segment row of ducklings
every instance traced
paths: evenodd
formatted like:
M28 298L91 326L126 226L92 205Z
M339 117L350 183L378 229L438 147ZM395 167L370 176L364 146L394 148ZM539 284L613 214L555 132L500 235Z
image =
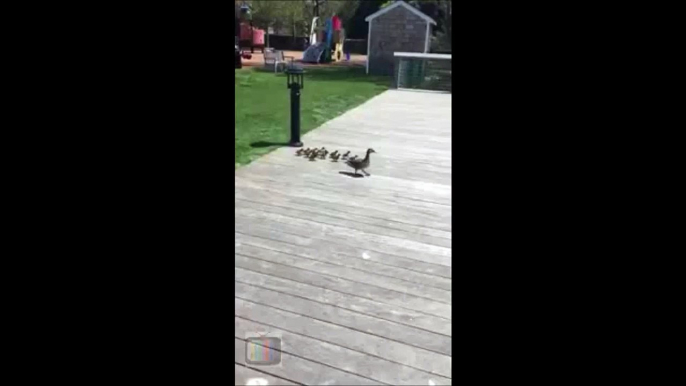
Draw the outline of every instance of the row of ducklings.
M338 162L339 159L348 160L354 160L358 158L358 156L349 157L351 151L348 151L344 154L338 152L338 150L330 153L325 147L319 149L315 148L300 149L296 152L296 156L303 156L303 155L311 161L316 161L317 158L324 160L328 157L334 162Z

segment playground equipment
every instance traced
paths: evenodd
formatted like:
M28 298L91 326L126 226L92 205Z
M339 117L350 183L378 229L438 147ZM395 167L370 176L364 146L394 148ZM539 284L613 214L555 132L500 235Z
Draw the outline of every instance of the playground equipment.
M319 27L318 24L319 17L314 17L312 21L310 32L310 40L309 38L310 45L316 45L318 41L317 37L318 31L317 31Z
M310 45L303 54L303 61L310 63L329 63L333 61L341 61L344 57L344 44L345 36L344 29L341 28L341 23L340 19L336 15L326 20L323 27L319 27L320 17L315 17L312 21L310 39Z
M250 48L252 54L255 48L261 49L262 53L264 53L265 43L265 31L261 29L255 28L247 23L240 23L240 33L239 46L242 48Z
M251 8L244 0L243 3L240 7L240 12L235 15L235 23L236 27L235 36L238 40L237 45L240 51L244 48L250 48L251 53L254 53L254 48L260 48L264 54L265 43L264 45L265 30L254 28L252 22L252 13Z

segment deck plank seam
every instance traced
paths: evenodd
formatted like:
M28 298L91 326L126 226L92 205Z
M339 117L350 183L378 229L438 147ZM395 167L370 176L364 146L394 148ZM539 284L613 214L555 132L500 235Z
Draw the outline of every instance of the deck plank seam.
M401 198L406 200L410 200L419 203L421 203L442 206L444 210L446 207L451 207L452 203L445 203L449 200L445 199L446 202L441 202L431 201L409 196L395 196L395 198ZM310 184L304 185L296 185L299 186L306 186L310 187L315 186L324 186L329 187L333 190L327 190L329 191L338 193L343 188L340 186L330 185L314 180L310 180ZM374 192L369 195L363 197L385 197L383 196L377 195L377 192L391 195L397 195L402 194L407 192L384 190L380 192L380 189L376 189L376 192ZM248 178L242 177L246 180L257 181L265 181L258 178L254 175L252 175ZM268 181L273 182L281 183L281 181ZM296 186L295 184L290 186Z
M416 326L380 317L375 315L344 307L331 303L323 302L295 294L285 292L266 287L260 285L239 280L235 280L235 282L251 286L286 295L291 296L311 302L317 303L323 305L341 309L346 311L376 319L390 323L395 324L409 328L411 328L435 335L439 335L444 338L452 339L452 336L429 330Z
M276 263L272 261L266 260L256 256L248 255L244 253L234 253L237 255L247 258L259 260L288 267L294 269L310 272L320 276L324 276L333 278L339 280L345 280L353 283L367 285L367 286L394 293L407 297L413 297L419 299L417 300L429 301L440 304L444 306L451 306L451 303L448 303L434 299L423 296L416 295L403 292L363 282L361 282L338 276L315 271L282 263Z
M279 308L272 305L265 304L254 300L244 298L239 296L234 297L247 302L275 309L284 312L290 313L298 316L303 317L323 323L334 325L343 328L362 334L373 336L377 338L383 339L410 347L416 350L423 350L438 355L442 355L448 357L453 357L445 352L441 352L422 347L406 342L400 341L383 336L373 333L363 331L354 327L339 324L296 312ZM281 329L281 327L275 327ZM257 323L262 323L258 321Z
M402 260L406 260L418 263L434 266L438 269L444 269L448 268L452 269L452 267L434 263L414 259L407 257L395 255L384 252L376 252ZM250 237L260 238L266 240L287 244L300 247L315 249L315 248L287 242L275 239L272 239L248 233L244 232L246 231L235 230L235 233ZM405 268L407 270L428 275L440 277L447 279L452 280L451 276L449 277L427 273L423 271L417 271L409 268ZM337 252L337 253L355 258L360 258L357 256L343 252ZM293 236L300 237L304 237L304 236L284 231L282 233ZM314 238L309 238L311 239L329 243L329 240ZM402 266L397 266L389 264L387 265L398 268L403 268ZM330 243L336 245L345 245L331 241ZM356 248L361 251L364 251L362 250L371 251L371 250L360 248ZM260 229L264 229L262 226Z
M342 220L356 222L361 222L359 223L381 228L408 233L452 241L452 237L434 235L407 230L408 229L395 228L385 225L363 222L358 219L346 219L330 212L322 211L318 211L316 212L312 210L300 208L300 204L294 204L299 207L288 207L271 203L263 202L242 198L236 198L235 201L243 201L261 205L277 207L278 208L293 210L297 210L302 212L316 214ZM369 218L361 215L356 215L340 211L335 211L338 213L344 213L350 216ZM425 228L421 230L433 230L429 228ZM417 228L424 228L417 226L412 226ZM408 227L412 225L404 224ZM325 208L316 208L319 209L327 209ZM440 231L446 233L450 232Z
M349 213L326 206L328 205L339 205L328 201L323 201L312 198L304 198L300 196L295 196L282 192L274 191L266 188L260 190L275 194L277 194L287 200L298 202L305 200L313 201L315 205L320 205L324 208L342 213ZM368 215L364 215L355 213L354 215L362 217L367 217L373 219L393 222L409 226L413 226L441 232L452 232L452 230L446 228L444 229L436 228L415 223L411 223L385 218ZM378 209L373 209L381 213L390 214L394 214L392 213L383 211ZM298 205L309 205L303 202ZM356 209L362 209L364 208L358 207Z
M401 309L409 311L420 314L426 317L430 317L440 319L447 322L451 322L452 320L439 315L431 314L421 310L418 310L395 304L388 303L381 301L377 299L367 297L352 293L345 292L338 290L320 286L313 284L309 283L305 283L295 280L271 274L253 270L249 268L241 267L237 267L237 268L255 273L256 273L273 277L280 279L289 280L297 283L314 287L334 292L344 295L379 303L385 306L395 307Z
M335 367L325 363L320 362L316 360L311 359L300 356L300 355L273 348L270 349L275 350L287 355L291 356L329 368L352 375L358 377L363 378L375 382L377 382L383 385L387 385L391 386L392 385L375 379L370 378L364 375L359 374L343 369ZM236 336L235 335L235 339L245 342L247 341L240 337ZM259 343L253 343L263 347L265 346ZM245 367L255 369L251 367L246 365Z
M319 220L315 220L304 217L299 217L295 215L279 213L268 209L254 209L252 210L260 211L272 214L300 220L327 226L335 227L352 230L372 235L395 238L402 240L404 239L399 236L393 236L377 233L370 230L360 229L338 224L326 223ZM412 240L408 240L415 242L436 247L452 249L451 247L447 247L443 245L432 244L432 243L426 241ZM402 230L394 230L394 231L406 233L412 235L416 235L418 234ZM272 206L274 205L260 204L263 206ZM371 226L375 226L377 225L364 224ZM434 236L425 236L429 238ZM322 214L316 213L314 213L320 215ZM345 221L351 221L350 219ZM443 239L450 241L449 239Z
M361 351L354 348L347 347L337 343L328 341L299 332L295 332L284 328L272 325L268 323L253 320L249 318L237 315L235 317L280 330L293 334L312 339L335 346L361 354L385 361L417 371L427 374L427 375L438 376L445 378L452 379L452 377L437 373L432 372L428 370L419 368L403 363L398 362L370 353Z
M256 368L242 363L236 362L235 363L235 364L248 369L279 379L298 385L305 386L305 384L276 375L265 372L264 369L260 368Z
M441 212L451 205L447 204L443 204L422 202L412 198L398 197L394 198L411 201L412 203L405 203L399 201L389 200L388 197L380 196L364 195L356 193L356 196L365 198L365 201L371 201L378 202L390 205L401 206L405 208L426 213L433 213L429 211ZM329 189L323 189L317 184L301 184L270 179L268 178L261 178L254 175L250 175L246 176L242 176L241 179L257 182L262 182L274 184L296 188L304 188L331 193L340 193L341 188L337 187ZM425 206L410 205L413 203L426 203L432 205L441 206L441 208L432 208Z
M433 265L441 269L450 269L451 265L442 264L414 258L407 256L398 255L387 251L382 251L368 247L360 248L353 246L352 247L361 251L374 252L395 257L399 257L421 263ZM308 238L312 240L318 240L333 245L341 245L350 247L350 244L338 242L330 239L293 233L282 229L282 233L303 238ZM410 254L416 254L420 252L410 250L406 250L403 248L398 248ZM449 258L449 256L443 256L432 254L426 254L429 256L440 258ZM244 216L238 215L236 216L248 220L252 218ZM237 230L234 232L250 235L249 233L241 232ZM279 223L283 225L283 222Z
M417 285L419 285L422 287L429 288L446 292L451 295L452 291L444 288L437 287L425 284L425 283L399 278L398 277L385 275L374 271L367 271L359 268L348 266L343 264L339 264L327 261L311 258L304 256L265 247L252 244L251 243L242 241L240 245L248 245L255 248L263 249L272 251L299 258L315 261L320 263L334 265L338 267L342 267L353 270L361 272L368 274L372 274ZM366 260L360 260L366 264L370 264L370 261Z

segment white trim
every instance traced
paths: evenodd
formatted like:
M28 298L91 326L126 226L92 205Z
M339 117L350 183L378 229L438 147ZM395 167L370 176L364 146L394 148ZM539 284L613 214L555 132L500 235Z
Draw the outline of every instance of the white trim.
M368 40L367 54L366 67L366 74L369 74L369 65L371 53L370 51L371 37L372 26L372 22L370 19L369 23L368 36L367 40Z
M394 52L394 57L416 58L427 59L447 59L451 60L453 55L449 54L435 54L427 53L407 52Z
M429 52L430 34L430 23L427 23L426 33L425 44L424 53L428 53Z
M416 15L420 17L429 23L436 25L437 23L430 17L408 4L401 0L399 0L389 6L388 6L365 18L365 21L370 21L377 17L382 15L399 6L402 6Z

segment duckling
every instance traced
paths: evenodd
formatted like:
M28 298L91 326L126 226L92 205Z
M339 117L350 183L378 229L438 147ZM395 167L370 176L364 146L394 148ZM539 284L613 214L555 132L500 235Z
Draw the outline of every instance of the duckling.
M304 150L305 149L301 149L297 150L295 154L298 156L301 156L303 154Z
M335 151L330 154L330 156L332 159L337 156L339 152L338 151L338 150Z
M341 156L341 154L334 155L332 154L331 156L332 162L338 162L338 161Z
M366 157L363 159L352 159L348 160L346 164L354 169L355 169L355 175L357 175L357 171L360 170L369 177L369 174L364 170L370 166L370 153L377 153L373 149L369 148L366 153Z
M317 155L317 153L313 151L313 152L310 153L309 160L312 161L316 161Z
M319 155L321 159L326 159L326 157L328 153L328 151L327 150L323 150Z
M344 154L343 154L342 158L345 159L347 159L349 157L350 151L348 151Z

